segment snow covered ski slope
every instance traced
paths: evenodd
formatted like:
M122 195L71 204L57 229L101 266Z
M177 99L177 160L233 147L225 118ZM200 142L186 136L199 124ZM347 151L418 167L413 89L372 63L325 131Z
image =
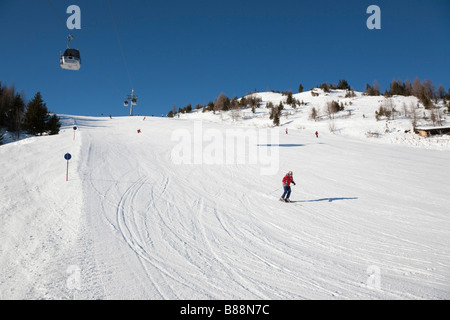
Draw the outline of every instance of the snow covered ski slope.
M290 129L287 135L283 129L268 129L279 141L258 142L257 149L264 148L278 155L274 174L261 174L261 164L248 161L208 162L205 157L209 151L206 137L208 132L226 141L228 130L234 126L203 121L201 129L205 139L200 147L194 143L199 124L194 120L130 117L113 119L63 116L65 126L59 136L32 138L0 147L0 299L361 299L450 299L450 218L449 211L450 152L371 143L321 132L319 140L312 132ZM192 164L175 163L174 152L181 141L174 138L177 132L192 138ZM278 201L282 193L281 179L291 169L297 185L292 187L291 199L296 206ZM67 151L72 154L69 170L69 181L65 182L66 166L64 155ZM222 150L214 149L210 154L227 156L231 151L224 142ZM74 141L72 126L74 120L78 127Z

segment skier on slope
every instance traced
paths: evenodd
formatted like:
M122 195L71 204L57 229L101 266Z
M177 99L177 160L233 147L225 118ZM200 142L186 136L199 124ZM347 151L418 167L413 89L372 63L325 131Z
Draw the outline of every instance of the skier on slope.
M293 183L295 186L296 184L293 179L293 172L291 171L290 170L282 180L284 191L284 192L280 200L281 201L286 202L290 202L290 198L291 190L290 184Z

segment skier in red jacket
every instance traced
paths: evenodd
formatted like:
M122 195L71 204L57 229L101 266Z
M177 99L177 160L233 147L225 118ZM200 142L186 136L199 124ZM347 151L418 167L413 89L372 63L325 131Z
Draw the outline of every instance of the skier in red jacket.
M286 202L290 202L290 198L291 190L290 184L293 183L295 186L296 184L293 179L293 172L291 171L289 171L283 179L282 181L284 189L284 192L280 200L281 201Z

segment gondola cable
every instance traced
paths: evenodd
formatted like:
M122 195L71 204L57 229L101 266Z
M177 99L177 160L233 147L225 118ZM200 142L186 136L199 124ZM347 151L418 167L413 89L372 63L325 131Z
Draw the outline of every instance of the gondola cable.
M111 0L107 0L110 12L114 27L117 40L121 53L124 64L128 77L131 87L132 88L134 88L133 83L129 69L128 65L123 48L118 30L118 29L113 13L112 7L110 1Z
M123 61L128 77L130 85L132 89L132 93L126 97L126 99L124 102L124 106L130 106L130 116L134 115L133 114L133 106L137 105L137 97L134 93L134 87L133 83L126 58L125 55L122 43L120 37L116 21L115 20L110 0L107 0L110 12L114 27L118 44L120 49Z

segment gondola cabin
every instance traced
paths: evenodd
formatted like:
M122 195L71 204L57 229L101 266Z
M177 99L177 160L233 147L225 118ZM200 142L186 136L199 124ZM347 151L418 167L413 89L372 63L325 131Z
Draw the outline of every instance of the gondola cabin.
M68 48L68 50L67 48L62 56L61 54L60 61L60 66L62 69L78 71L80 69L81 65L81 61L80 52L77 50Z

